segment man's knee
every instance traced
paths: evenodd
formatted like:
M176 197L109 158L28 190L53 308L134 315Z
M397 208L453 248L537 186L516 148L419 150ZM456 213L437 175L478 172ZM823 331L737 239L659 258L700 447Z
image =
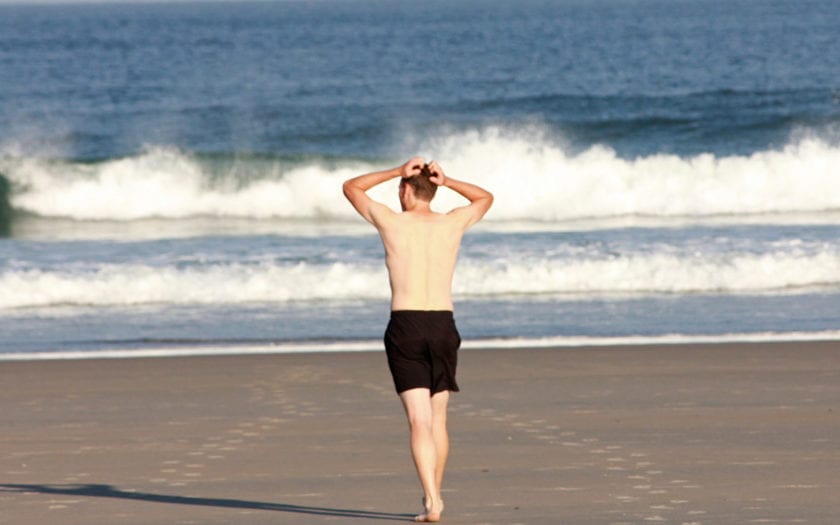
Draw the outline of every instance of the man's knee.
M431 431L433 424L433 419L430 412L426 411L418 412L408 412L408 419L409 425L413 432L415 430L423 431L427 430Z
M431 431L434 422L434 418L432 412L429 407L419 407L415 406L409 408L407 411L407 416L409 425L412 431Z

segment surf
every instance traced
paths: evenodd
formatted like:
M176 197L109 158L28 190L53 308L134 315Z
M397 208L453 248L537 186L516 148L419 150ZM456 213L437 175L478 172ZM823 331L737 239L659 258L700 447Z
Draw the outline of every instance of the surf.
M780 294L836 290L840 285L840 253L835 246L810 252L805 249L754 254L746 252L721 254L675 254L667 247L658 253L590 254L570 254L566 256L502 254L489 259L481 254L463 255L452 287L456 300L537 297L639 297L675 294ZM203 305L263 303L268 304L287 304L296 302L365 300L384 301L388 296L387 275L379 261L303 262L217 263L208 254L198 254L191 260L181 256L161 266L144 263L79 263L40 269L19 267L13 263L0 271L0 312L26 308L46 308L70 306Z
M801 217L840 213L840 183L833 170L840 162L840 147L815 137L799 139L779 149L761 151L745 156L717 156L711 153L687 157L659 153L627 160L605 145L573 153L558 137L535 132L492 127L464 132L453 132L417 145L417 151L440 161L451 176L472 180L494 192L497 201L487 218L491 228L523 223L559 226L588 221L595 224L624 217L666 224L670 221L724 219L733 222L761 219L781 223L794 223ZM0 157L0 169L6 180L0 180L0 220L8 226L16 216L63 221L103 221L126 222L148 220L182 221L198 218L231 218L254 221L287 220L352 223L358 220L341 196L340 185L347 178L398 162L349 158L324 159L255 157L245 155L207 156L167 146L150 147L135 156L91 162L31 157ZM396 190L386 184L371 191L374 197L398 209ZM436 209L445 210L465 203L457 196L444 192L435 200Z

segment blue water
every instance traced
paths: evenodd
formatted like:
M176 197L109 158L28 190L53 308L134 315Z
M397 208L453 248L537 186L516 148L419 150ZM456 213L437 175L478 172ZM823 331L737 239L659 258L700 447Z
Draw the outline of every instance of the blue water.
M352 175L397 164L418 153L438 160L451 175L479 183L496 194L495 208L465 241L455 283L456 315L465 339L517 340L683 336L737 337L752 334L833 334L840 331L840 179L840 4L832 1L473 1L413 3L363 0L343 1L0 6L0 353L184 346L377 340L387 317L387 283L377 236L341 198L340 183ZM395 206L394 187L384 187L375 196ZM445 194L438 205L443 210L459 203Z
M221 153L248 152L392 157L409 131L424 136L439 134L442 126L468 130L496 122L508 125L537 121L559 131L577 148L604 143L627 155L665 152L739 154L785 145L794 126L832 127L839 116L840 10L833 1L528 1L520 2L433 2L341 1L187 4L3 7L0 99L6 140L27 140L75 159L94 159L135 154L146 144L173 144L191 151Z

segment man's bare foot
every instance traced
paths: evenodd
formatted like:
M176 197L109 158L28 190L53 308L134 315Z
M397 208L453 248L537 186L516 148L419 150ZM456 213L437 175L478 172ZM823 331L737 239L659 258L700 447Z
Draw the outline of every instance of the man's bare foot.
M414 521L417 522L439 522L441 518L441 515L444 509L444 505L442 500L438 500L436 505L434 502L428 506L424 497L423 499L423 504L425 512L419 515L415 516Z

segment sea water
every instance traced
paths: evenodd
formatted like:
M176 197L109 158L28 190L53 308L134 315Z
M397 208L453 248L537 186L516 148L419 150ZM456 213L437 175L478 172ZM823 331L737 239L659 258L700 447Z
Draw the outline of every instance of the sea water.
M389 2L374 0L0 6L0 353L15 357L47 355L139 355L145 352L377 349L387 319L389 290L380 240L343 198L340 185L346 178L399 164L417 153L439 161L450 176L477 183L496 194L494 208L464 239L454 283L457 321L467 346L592 344L643 341L815 339L840 336L840 4L834 1L658 0ZM371 195L398 210L396 180L371 190ZM443 212L466 201L442 189L434 207Z

